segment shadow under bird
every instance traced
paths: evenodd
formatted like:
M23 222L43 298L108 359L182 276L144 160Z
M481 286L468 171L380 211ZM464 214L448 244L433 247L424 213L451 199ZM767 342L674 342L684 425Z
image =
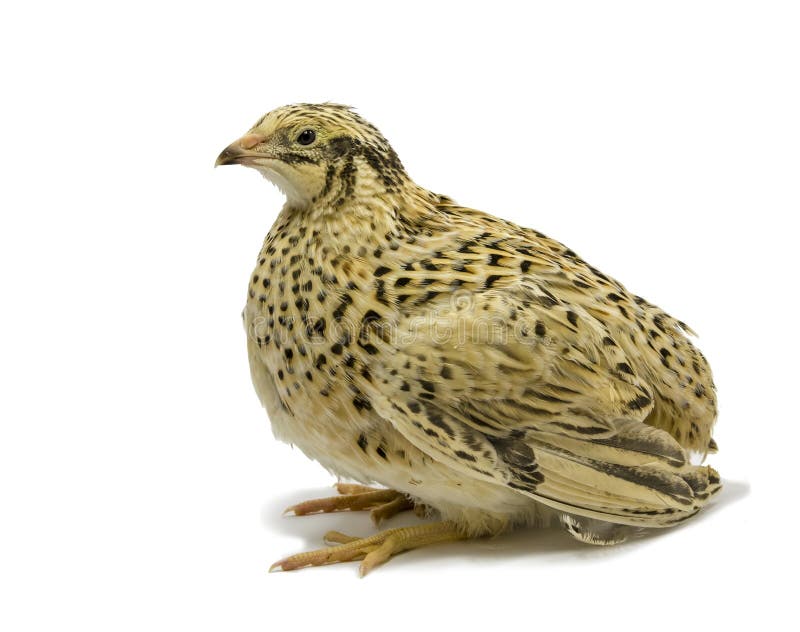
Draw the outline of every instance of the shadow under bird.
M252 380L277 438L292 444L339 477L386 488L340 483L337 496L309 501L289 508L294 514L369 509L377 522L412 507L439 520L358 538L331 531L324 538L332 546L282 559L272 569L284 570L360 559L362 575L399 552L439 542L496 534L523 525L561 524L574 537L591 544L617 544L637 528L668 527L693 516L721 486L718 474L710 467L691 464L689 454L715 452L711 431L716 417L716 393L707 360L687 337L691 329L584 261L575 252L541 233L460 205L413 183L382 133L347 106L327 103L289 105L270 112L219 155L216 165L242 164L254 168L282 190L288 199L264 242L250 279L244 316Z

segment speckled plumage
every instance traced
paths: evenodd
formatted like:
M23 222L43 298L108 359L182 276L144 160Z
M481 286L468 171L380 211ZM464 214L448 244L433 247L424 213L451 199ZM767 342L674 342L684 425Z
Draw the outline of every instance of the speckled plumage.
M687 451L713 452L711 432L716 415L715 390L707 361L686 337L689 328L596 269L560 243L540 233L469 208L415 185L380 132L345 106L300 104L271 111L220 156L219 163L242 163L255 167L287 193L287 202L265 240L250 280L244 317L253 383L279 438L293 444L338 476L389 486L438 511L461 532L473 535L495 533L514 525L559 518L570 533L587 541L616 541L602 532L616 524L650 527L669 526L694 514L720 486L712 468L690 464ZM313 130L314 140L306 146L296 140L304 130Z

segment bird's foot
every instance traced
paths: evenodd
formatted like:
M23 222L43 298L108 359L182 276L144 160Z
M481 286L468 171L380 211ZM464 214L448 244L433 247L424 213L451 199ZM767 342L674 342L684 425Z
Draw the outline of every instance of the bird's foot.
M294 555L277 562L271 566L270 571L288 571L310 566L319 566L362 559L358 572L362 577L394 555L409 550L433 544L464 539L466 537L450 522L436 522L417 526L391 529L363 538L357 538L333 531L324 535L325 543L336 544L326 548Z
M417 508L413 502L405 495L394 490L374 488L356 484L338 483L336 488L340 495L336 496L311 500L294 505L286 509L284 514L293 514L299 516L312 514L345 511L360 511L369 510L373 522L377 524L401 512Z

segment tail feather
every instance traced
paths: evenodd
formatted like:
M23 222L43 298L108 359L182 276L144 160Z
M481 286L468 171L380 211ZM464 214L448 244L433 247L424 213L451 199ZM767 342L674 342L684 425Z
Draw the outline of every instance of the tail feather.
M667 432L633 421L617 421L617 433L610 438L586 440L545 432L527 432L526 442L534 449L538 470L543 478L531 492L543 503L570 513L614 523L650 527L665 527L686 519L695 514L721 486L719 476L711 467L690 465L686 452Z

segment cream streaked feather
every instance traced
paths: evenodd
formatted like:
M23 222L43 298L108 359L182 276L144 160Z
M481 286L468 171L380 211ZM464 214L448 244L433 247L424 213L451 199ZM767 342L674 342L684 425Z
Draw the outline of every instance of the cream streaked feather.
M298 104L271 112L219 156L221 164L236 162L253 166L292 195L266 238L249 283L245 320L253 381L279 438L294 444L336 474L391 487L437 511L463 533L483 534L557 515L572 534L591 543L619 542L620 532L607 524L664 527L693 515L720 486L713 469L689 464L687 450L705 453L716 449L711 434L716 415L716 394L708 363L688 337L691 329L592 266L567 247L541 233L466 207L414 184L381 132L348 108L333 104Z

